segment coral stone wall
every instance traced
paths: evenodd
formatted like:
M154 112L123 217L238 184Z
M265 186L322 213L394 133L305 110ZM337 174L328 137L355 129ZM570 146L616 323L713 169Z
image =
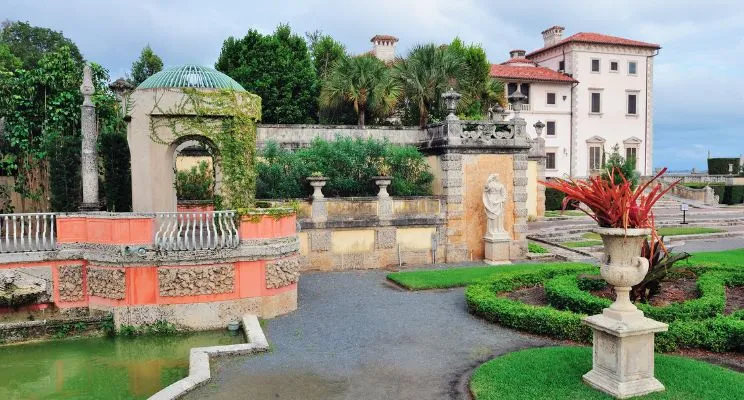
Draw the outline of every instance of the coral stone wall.
M265 267L265 286L270 289L279 288L295 283L299 280L299 258L296 256L291 257L268 262Z
M103 268L89 267L87 271L88 291L90 295L113 300L120 300L125 298L126 283L125 280L125 270L121 268Z
M217 266L209 266L170 268L159 268L158 272L159 292L160 296L187 296L213 294L233 292L235 285L235 268L231 265L219 265Z
M70 302L84 300L83 273L83 265L62 265L58 267L58 276L59 296L60 300Z

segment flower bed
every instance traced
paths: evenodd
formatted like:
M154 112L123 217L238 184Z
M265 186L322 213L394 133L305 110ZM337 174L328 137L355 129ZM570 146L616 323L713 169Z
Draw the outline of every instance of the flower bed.
M598 313L611 302L579 289L576 277L581 272L596 272L596 268L577 270L572 268L561 271L555 268L499 275L488 282L474 284L466 289L466 301L471 312L495 323L533 333L546 335L559 339L566 339L581 342L591 342L591 330L580 322L585 315ZM744 309L726 316L722 315L725 304L724 285L735 286L744 285L744 273L710 267L708 272L702 273L697 285L704 296L695 300L663 307L641 306L642 310L652 317L669 322L669 331L656 335L656 351L671 351L677 348L702 348L717 352L732 351L744 351ZM557 307L528 305L499 295L518 289L544 283L551 304Z

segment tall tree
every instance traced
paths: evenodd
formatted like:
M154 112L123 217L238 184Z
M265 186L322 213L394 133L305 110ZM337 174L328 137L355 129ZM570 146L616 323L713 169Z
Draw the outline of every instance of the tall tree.
M317 101L319 90L318 78L304 38L292 33L289 25L279 25L272 35L263 35L251 29L243 39L230 37L224 41L221 53L215 66L217 70L225 73L242 85L245 89L262 97L262 121L268 123L306 123L315 121L317 113Z
M482 116L486 111L493 99L489 99L489 90L493 89L489 76L490 72L490 65L485 52L481 45L474 44L466 45L462 40L456 37L447 48L447 51L460 60L462 66L461 71L458 77L457 87L462 97L459 103L459 111L470 117L476 118Z
M32 26L28 22L12 21L6 20L1 25L2 29L0 32L0 42L6 45L9 49L11 53L21 60L23 68L29 70L36 68L39 62L43 56L49 53L57 51L64 47L68 49L70 56L74 62L82 67L84 60L76 44L69 39L63 36L62 32L55 31L48 28Z
M450 51L448 51L446 46L438 46L434 44L416 45L410 52L406 59L398 59L394 66L396 79L400 82L408 102L417 108L419 115L419 125L423 128L428 122L430 113L439 106L441 93L447 90L448 86L456 84L462 65L462 60Z
M328 35L324 35L321 31L316 31L306 34L307 39L308 37L310 54L316 69L316 73L319 79L323 80L332 69L336 62L348 56L345 46Z
M343 58L336 63L324 82L320 97L322 106L331 106L345 102L351 103L358 115L358 125L362 128L365 124L365 119L368 111L376 112L383 115L390 112L396 103L400 92L397 81L393 79L387 66L373 55L364 55L360 56Z
M0 72L7 71L13 71L22 67L22 61L11 52L9 47L5 43L0 43Z
M162 60L151 48L148 43L142 50L139 58L132 64L131 71L131 79L132 83L135 87L152 75L162 70L163 64Z

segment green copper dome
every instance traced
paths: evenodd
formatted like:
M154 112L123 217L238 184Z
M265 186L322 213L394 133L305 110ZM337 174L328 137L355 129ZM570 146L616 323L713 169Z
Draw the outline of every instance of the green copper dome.
M185 88L233 89L239 91L246 91L241 85L227 75L212 68L196 65L184 65L165 69L149 77L138 86L137 89L172 88Z

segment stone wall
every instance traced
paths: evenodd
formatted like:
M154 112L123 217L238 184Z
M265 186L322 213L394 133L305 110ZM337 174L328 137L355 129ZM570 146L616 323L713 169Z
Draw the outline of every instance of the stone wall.
M181 267L162 268L158 269L159 291L160 296L186 296L229 293L234 291L235 271L233 265L217 265L215 266Z
M124 269L120 268L104 268L88 267L87 271L88 293L93 296L116 300L120 300L125 298L125 292L126 286Z
M83 279L83 265L63 265L58 267L59 281L59 296L61 301L77 301L84 300Z
M299 278L299 258L296 256L268 262L267 261L265 275L265 287L271 289L283 287L297 282Z

